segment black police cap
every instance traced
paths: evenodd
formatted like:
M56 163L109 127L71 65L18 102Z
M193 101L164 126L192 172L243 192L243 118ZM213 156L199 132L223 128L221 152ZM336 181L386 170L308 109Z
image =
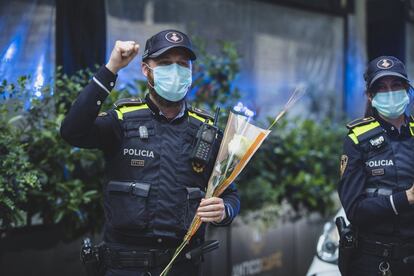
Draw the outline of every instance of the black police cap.
M165 30L156 34L150 38L146 41L145 50L142 57L143 60L147 58L155 58L159 56L170 49L180 47L185 49L188 51L191 60L195 60L196 56L192 49L192 45L190 40L187 35L179 31L175 30Z
M406 71L405 66L399 59L393 56L380 56L369 62L367 69L364 75L365 80L368 88L372 86L375 81L382 77L389 76L395 76L403 79L409 82Z

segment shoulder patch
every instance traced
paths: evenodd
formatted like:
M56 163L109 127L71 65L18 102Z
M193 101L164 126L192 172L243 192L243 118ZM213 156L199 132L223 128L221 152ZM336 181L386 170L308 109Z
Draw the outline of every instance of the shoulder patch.
M108 113L106 112L101 112L97 115L100 117L103 117L108 115Z
M141 105L145 103L141 98L123 98L125 99L120 99L118 100L113 104L115 108L119 108L125 106L136 106Z
M348 123L346 126L348 129L352 129L358 126L364 125L372 122L376 121L375 118L371 117L368 117L364 118L359 118Z
M208 112L204 110L190 106L188 107L188 111L194 113L199 116L205 119L207 119L213 121L214 121L214 116Z
M343 155L341 156L340 167L340 177L342 178L343 175L346 169L348 162L348 157L347 155Z

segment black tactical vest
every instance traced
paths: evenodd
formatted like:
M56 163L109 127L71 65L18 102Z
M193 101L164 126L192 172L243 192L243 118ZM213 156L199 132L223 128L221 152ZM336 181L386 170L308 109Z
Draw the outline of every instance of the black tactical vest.
M136 103L132 105L118 105L115 110L123 131L123 140L118 150L107 157L107 172L109 180L104 190L104 206L106 218L106 230L111 236L144 237L164 237L182 240L194 216L199 203L205 192L206 186L214 164L210 164L201 171L193 167L190 157L193 142L199 127L207 118L190 110L183 117L172 122L157 119L146 103ZM218 140L214 155L216 156L220 142ZM204 229L200 229L199 235L204 235Z

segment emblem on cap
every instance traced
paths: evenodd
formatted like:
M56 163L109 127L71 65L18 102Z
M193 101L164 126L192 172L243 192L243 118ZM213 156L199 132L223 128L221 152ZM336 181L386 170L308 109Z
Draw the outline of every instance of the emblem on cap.
M394 63L392 60L388 59L380 59L382 60L378 61L377 66L378 68L383 69L388 69L392 67L393 67Z
M165 36L166 40L172 43L179 43L183 41L183 36L180 34L176 32L168 32Z

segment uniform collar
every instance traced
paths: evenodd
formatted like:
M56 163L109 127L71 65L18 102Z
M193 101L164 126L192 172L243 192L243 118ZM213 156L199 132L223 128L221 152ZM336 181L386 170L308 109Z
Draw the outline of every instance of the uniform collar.
M165 116L155 103L152 101L149 95L151 94L147 93L145 100L148 106L156 118L170 122L174 122L179 120L179 119L183 118L186 113L187 108L187 104L184 100L184 103L180 111L177 115L177 116L172 119L169 119L165 117Z
M387 133L390 137L397 138L412 137L409 126L410 120L411 122L413 118L405 116L405 122L401 127L400 131L394 126L390 123L386 121L380 116L376 112L374 115L375 119L379 122L381 126Z

